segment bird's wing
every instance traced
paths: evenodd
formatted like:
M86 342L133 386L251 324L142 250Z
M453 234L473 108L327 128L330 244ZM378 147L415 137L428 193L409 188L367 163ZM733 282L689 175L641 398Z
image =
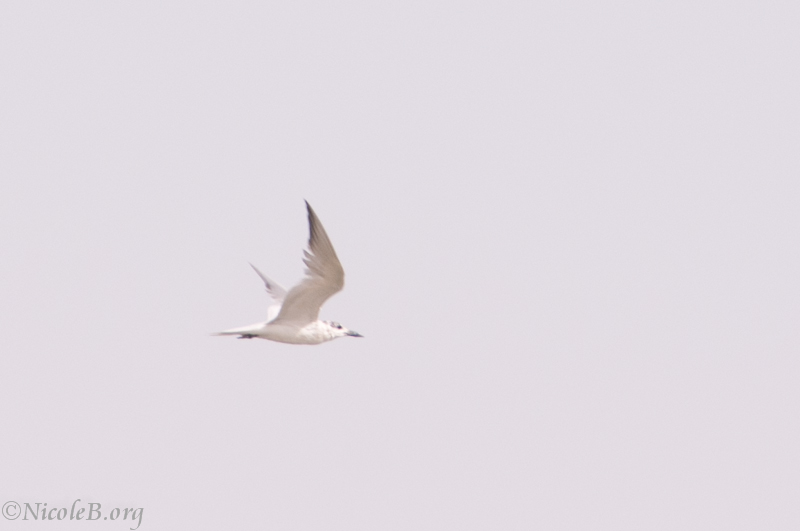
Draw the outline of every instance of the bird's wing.
M265 285L266 290L275 301L278 302L282 301L285 297L286 293L286 289L276 282L269 278L259 270L251 263L250 265L263 281Z
M268 307L268 313L267 322L272 321L279 314L282 304L287 292L282 286L268 277L259 270L251 263L250 265L263 281L267 291L274 301L274 303Z
M332 245L322 225L310 205L306 201L310 233L308 249L304 251L304 262L307 266L305 278L298 284L289 290L284 299L280 312L274 322L278 323L302 326L317 320L320 308L326 300L343 288L344 284L344 271Z

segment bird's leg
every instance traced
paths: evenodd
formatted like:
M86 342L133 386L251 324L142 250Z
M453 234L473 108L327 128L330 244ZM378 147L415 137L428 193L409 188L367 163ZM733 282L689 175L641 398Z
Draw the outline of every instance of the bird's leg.
M238 339L251 339L257 336L254 335L252 334L243 334L239 336Z

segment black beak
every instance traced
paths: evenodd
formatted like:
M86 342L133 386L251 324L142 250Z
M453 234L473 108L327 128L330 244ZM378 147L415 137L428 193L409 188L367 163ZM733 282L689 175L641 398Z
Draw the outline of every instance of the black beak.
M354 337L365 337L360 334L354 331L348 331L346 334L346 335Z

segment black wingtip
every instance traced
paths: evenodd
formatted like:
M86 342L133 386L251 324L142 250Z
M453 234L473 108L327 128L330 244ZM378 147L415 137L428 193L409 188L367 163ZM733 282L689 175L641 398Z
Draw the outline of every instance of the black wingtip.
M316 214L306 199L305 202L307 208L307 212L310 232L310 240L314 238L315 234L315 221L317 218ZM318 219L317 222L318 224Z

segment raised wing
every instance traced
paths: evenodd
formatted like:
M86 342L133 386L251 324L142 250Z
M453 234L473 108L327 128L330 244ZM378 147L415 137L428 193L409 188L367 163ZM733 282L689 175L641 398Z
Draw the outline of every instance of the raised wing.
M267 321L270 322L279 314L282 304L287 292L282 286L268 277L259 270L250 262L251 266L263 281L267 291L274 301L274 303L268 307L268 314Z
M344 284L344 271L332 245L322 225L310 205L306 201L310 234L308 245L308 250L304 250L304 262L307 267L306 276L300 283L289 290L285 297L280 311L274 322L302 326L318 320L319 310L326 300L343 288Z

